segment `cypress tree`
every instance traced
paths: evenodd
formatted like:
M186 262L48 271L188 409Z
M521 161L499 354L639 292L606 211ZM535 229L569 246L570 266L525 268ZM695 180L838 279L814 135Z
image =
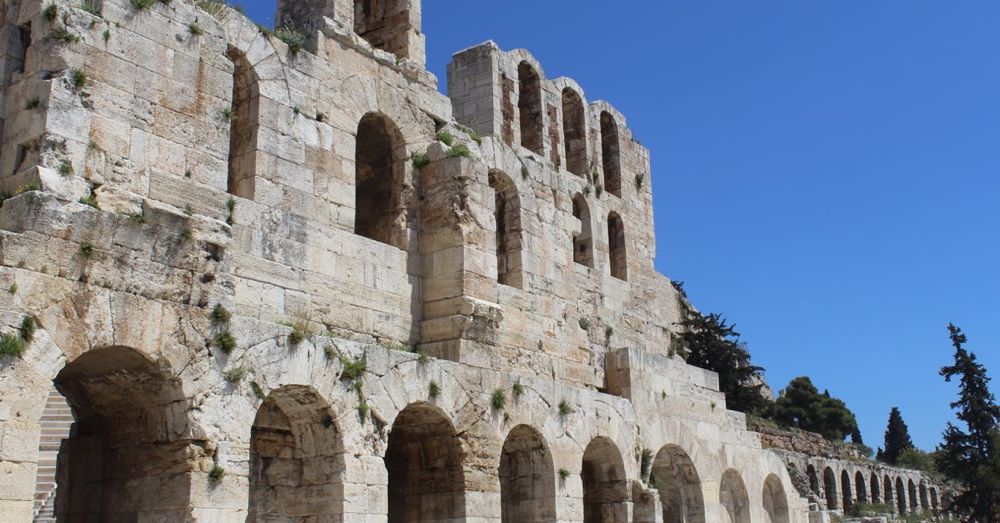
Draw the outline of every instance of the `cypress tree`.
M899 457L904 450L914 448L907 426L903 419L899 410L897 407L892 407L889 417L884 437L884 446L879 451L878 459L886 463L894 465L898 463Z
M940 471L962 486L953 499L950 509L964 521L989 522L1000 521L1000 409L988 387L990 380L983 365L978 362L975 355L964 348L967 338L958 327L949 324L948 328L954 350L954 365L942 367L940 373L948 383L957 378L960 398L950 406L957 411L957 417L965 426L965 431L949 422L943 436L944 440L938 449L936 461Z

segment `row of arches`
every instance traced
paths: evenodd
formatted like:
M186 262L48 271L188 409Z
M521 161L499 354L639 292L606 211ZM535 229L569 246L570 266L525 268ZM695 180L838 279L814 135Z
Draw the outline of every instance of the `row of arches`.
M403 136L393 121L381 113L368 113L362 117L357 127L355 157L355 209L354 232L361 236L407 250L406 200L402 188L405 184L407 152ZM256 76L251 65L244 54L234 48L229 48L229 58L234 62L233 113L231 122L228 188L229 193L253 200L256 174L259 98ZM523 243L521 208L517 187L506 173L494 170L489 173L489 183L495 192L497 279L499 283L520 288L523 284L521 251ZM572 200L573 217L581 223L573 236L573 259L576 263L594 268L594 260L591 216L586 198L578 192ZM615 278L627 280L627 258L624 223L619 213L611 212L607 217L607 238L610 273ZM585 148L585 137L573 142ZM617 145L608 146L617 151Z
M192 484L220 460L219 451L204 441L192 440L193 431L183 423L188 407L176 378L130 348L94 349L66 365L53 382L72 408L74 425L60 445L56 471L55 520L132 520L139 516L182 521L191 503ZM664 445L650 462L648 484L657 493L651 505L635 494L653 492L630 480L621 449L608 437L596 436L588 442L573 474L557 468L546 436L532 426L521 424L509 428L493 467L502 522L554 522L568 518L557 513L557 498L567 495L567 482L579 481L583 523L640 521L640 515L656 511L664 522L707 523L706 508L700 475L689 455L677 445ZM347 453L339 414L311 385L286 385L266 393L258 407L249 433L246 505L247 522L341 520L347 510L348 486L357 490L348 473L348 462L358 457ZM453 521L468 517L468 471L479 471L479 459L445 412L429 401L416 401L403 408L389 424L384 444L385 510L388 522ZM732 468L722 474L718 504L732 522L747 523L753 510L744 478ZM772 523L789 522L789 502L780 477L770 473L762 484L762 509ZM228 484L227 497L232 497L238 479ZM241 475L236 467L224 473ZM377 514L378 506L362 509Z
M941 510L938 489L930 485L924 480L915 483L913 479L872 471L867 475L861 471L855 471L853 477L848 470L842 470L838 476L832 467L824 467L821 484L816 468L810 464L806 470L811 490L824 499L827 509L832 510L845 510L856 503L892 505L898 513L923 512L937 512Z
M561 125L567 171L584 178L590 175L590 165L588 149L588 132L587 113L582 96L571 87L565 87L561 93ZM518 108L520 120L521 146L542 156L544 149L543 135L544 121L542 83L539 73L529 62L523 60L518 66L519 90ZM599 114L601 162L605 190L618 197L622 196L621 144L618 123L613 115L605 110ZM558 143L553 140L552 149L558 149Z

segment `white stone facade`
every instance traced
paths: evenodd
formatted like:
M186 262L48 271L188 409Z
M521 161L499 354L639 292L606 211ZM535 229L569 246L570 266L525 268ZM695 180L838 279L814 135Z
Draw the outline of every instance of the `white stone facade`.
M0 208L0 324L9 339L22 338L23 355L0 357L0 520L25 523L37 518L43 420L53 384L70 403L76 423L59 450L51 510L58 521L216 522L269 521L326 522L424 521L809 522L809 502L797 492L781 455L764 449L739 412L727 411L714 374L687 365L670 351L682 299L666 277L655 272L649 152L633 139L623 116L606 102L589 102L572 79L548 79L527 51L502 52L492 42L458 53L449 69L449 100L425 68L419 0L316 0L279 2L279 21L304 30L303 50L261 30L242 15L213 1L75 0L3 0L2 9L0 188L8 197ZM31 335L20 328L27 317L39 325Z

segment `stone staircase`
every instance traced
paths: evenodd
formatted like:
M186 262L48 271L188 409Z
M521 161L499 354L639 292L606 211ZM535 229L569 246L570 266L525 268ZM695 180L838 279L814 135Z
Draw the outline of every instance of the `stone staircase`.
M62 440L68 437L74 420L71 409L62 395L53 387L50 391L41 420L41 436L39 450L39 458L35 497L35 514L34 523L55 523L56 462Z

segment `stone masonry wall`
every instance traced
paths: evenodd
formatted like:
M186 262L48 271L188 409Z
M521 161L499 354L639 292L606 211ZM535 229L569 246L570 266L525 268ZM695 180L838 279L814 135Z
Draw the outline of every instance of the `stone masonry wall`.
M623 116L606 102L589 102L572 79L548 79L527 51L503 52L490 42L457 54L449 70L449 100L426 69L418 0L278 2L283 20L305 32L301 51L259 28L244 16L213 0L132 1L5 0L0 11L0 129L0 416L0 513L5 521L33 522L39 480L39 451L47 401L54 388L68 401L75 421L57 456L54 512L57 520L198 521L635 521L808 521L809 501L798 494L781 454L765 450L740 413L728 411L715 374L688 366L669 352L681 299L667 277L655 272L649 152L634 140Z

